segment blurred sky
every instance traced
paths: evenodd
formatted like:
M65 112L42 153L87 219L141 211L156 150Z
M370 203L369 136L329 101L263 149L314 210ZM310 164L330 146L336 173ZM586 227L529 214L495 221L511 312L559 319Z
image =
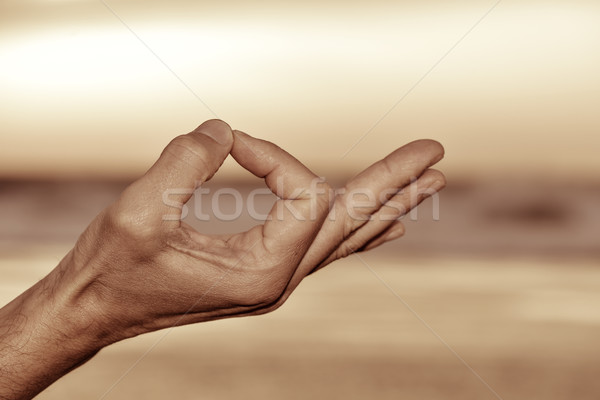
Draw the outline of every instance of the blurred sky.
M451 177L478 177L521 174L555 177L600 178L600 113L600 3L596 1L499 1L468 0L460 1L378 1L226 2L111 0L1 0L0 5L0 178L34 177L129 178L145 170L172 136L190 131L203 120L218 117L243 130L278 143L322 175L356 171L409 140L424 137L438 139L447 147L447 158L440 167ZM220 174L236 178L241 170L229 161Z

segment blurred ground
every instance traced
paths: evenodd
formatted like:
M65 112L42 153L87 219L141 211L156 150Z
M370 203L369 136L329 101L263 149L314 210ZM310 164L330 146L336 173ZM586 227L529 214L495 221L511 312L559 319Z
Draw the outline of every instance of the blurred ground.
M459 355L502 399L596 399L600 390L600 290L598 205L600 190L594 186L494 182L490 184L453 184L440 197L440 221L432 220L433 202L423 204L415 221L407 221L407 237L376 251L341 261L305 280L287 304L275 313L259 317L227 320L157 332L120 343L103 350L97 357L38 396L44 400L71 398L90 399L172 398L185 399L299 399L364 398L485 399L497 398L455 354ZM53 268L91 218L121 191L125 183L3 182L0 186L0 304L7 302ZM236 222L205 225L207 231L226 231L249 226L255 222L244 216ZM247 194L254 186L234 184ZM372 272L373 270L396 294L392 293ZM153 346L141 362L135 363ZM229 212L225 201L222 212Z

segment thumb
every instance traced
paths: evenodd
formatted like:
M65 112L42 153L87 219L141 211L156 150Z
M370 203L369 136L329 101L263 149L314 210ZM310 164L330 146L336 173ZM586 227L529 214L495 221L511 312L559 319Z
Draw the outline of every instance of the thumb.
M211 178L216 172L230 152L233 142L233 135L230 126L221 120L213 119L203 123L190 133L176 137L168 144L157 161L147 172L146 177L152 180L155 184L172 188L194 188Z
M230 126L221 120L213 119L203 123L191 132L174 138L165 148L159 158L141 179L134 184L138 192L146 194L144 203L152 200L154 210L160 210L163 214L166 207L174 220L181 213L181 209L184 203L188 201L197 187L211 178L222 164L229 153L233 144L233 135Z

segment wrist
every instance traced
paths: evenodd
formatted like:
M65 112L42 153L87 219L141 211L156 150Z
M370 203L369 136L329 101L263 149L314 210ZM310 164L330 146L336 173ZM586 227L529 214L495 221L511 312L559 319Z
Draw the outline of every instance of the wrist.
M0 398L31 398L60 377L88 360L109 342L94 325L93 320L83 305L79 303L77 294L79 287L75 279L65 276L70 273L69 263L72 257L70 253L51 273L0 310Z

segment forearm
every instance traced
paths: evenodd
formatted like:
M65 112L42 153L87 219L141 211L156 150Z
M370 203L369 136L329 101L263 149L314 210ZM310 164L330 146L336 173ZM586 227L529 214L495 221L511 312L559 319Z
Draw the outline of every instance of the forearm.
M90 320L86 312L77 305L77 285L57 285L58 278L62 276L62 264L42 280L0 310L0 399L30 399L65 374L91 358L102 346L95 329L90 329ZM67 256L61 264L69 261Z

